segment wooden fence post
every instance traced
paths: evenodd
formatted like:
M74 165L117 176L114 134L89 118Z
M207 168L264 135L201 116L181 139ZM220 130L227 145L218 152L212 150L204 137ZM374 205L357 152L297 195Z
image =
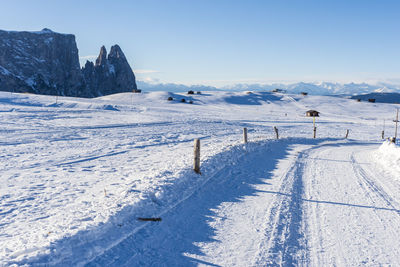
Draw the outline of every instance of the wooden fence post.
M277 127L274 126L274 130L276 134L276 139L279 139L279 135Z
M194 142L194 171L199 174L200 174L200 139L195 139Z
M394 121L395 123L395 135L392 141L394 143L396 143L397 137L398 128L399 116L399 110L397 107L397 111L396 120Z
M346 133L345 139L347 139L349 134L349 130L347 128Z
M317 117L313 116L313 137L315 140L316 136L316 123L315 125L316 118Z
M248 142L247 135L247 128L243 128L243 135L244 143L246 144Z

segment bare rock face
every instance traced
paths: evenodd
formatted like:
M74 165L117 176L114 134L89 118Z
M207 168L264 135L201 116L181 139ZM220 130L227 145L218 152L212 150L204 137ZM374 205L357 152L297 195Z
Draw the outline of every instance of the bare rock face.
M108 57L105 47L101 48L100 54L95 64L89 62L81 69L79 63L79 57L74 35L56 33L44 28L41 32L32 32L0 31L0 91L27 92L40 94L85 97L93 97L121 92L128 92L137 89L134 75L123 53L118 45L113 46Z
M113 45L108 55L105 47L101 46L100 52L95 64L91 62L87 61L82 71L90 91L94 92L98 95L105 95L123 92L131 92L137 89L137 87L134 74L122 51L118 45Z
M129 65L129 64L124 54L121 49L117 44L111 47L108 57L109 64L114 67L115 77L115 82L116 88L118 88L122 91L127 90L131 91L133 90L137 90L136 80L133 72Z
M48 29L44 29L39 32L22 32L0 31L0 90L7 91L39 93L43 94L74 95L85 87L83 77L80 70L78 51L75 40L75 36L70 34L63 34L55 33Z

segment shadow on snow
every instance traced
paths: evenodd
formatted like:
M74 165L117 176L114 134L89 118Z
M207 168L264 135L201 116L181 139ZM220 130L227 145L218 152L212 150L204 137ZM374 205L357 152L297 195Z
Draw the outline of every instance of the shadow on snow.
M200 264L212 266L219 266L214 263L196 259L193 255L201 256L203 253L196 243L215 242L215 229L211 227L209 223L216 214L212 211L217 208L224 202L241 202L244 197L253 196L263 191L255 189L256 184L268 184L279 161L287 157L292 145L301 144L317 145L325 141L334 139L301 139L292 138L269 142L249 143L246 147L242 145L232 154L232 149L221 153L202 166L205 173L201 176L193 176L197 179L209 179L206 183L198 188L185 200L175 206L171 203L167 205L153 201L153 205L158 205L162 215L162 222L139 222L135 220L142 215L146 206L140 205L142 209L134 207L126 207L120 212L112 217L105 224L86 230L81 231L74 235L54 242L50 247L50 253L16 263L20 264L69 266L84 262L89 262L85 266L196 266ZM302 188L292 189L297 195L290 202L293 206L289 211L301 215L301 210L292 210L302 208L302 202L307 201L297 194L303 192ZM218 166L224 165L220 170L210 174L207 173L207 166ZM299 229L293 229L291 239L298 239L301 234ZM266 193L281 194L291 199L292 195L280 192L267 191ZM291 227L300 227L300 216ZM234 159L221 163L221 156ZM341 143L336 145L351 145L360 143ZM190 169L184 175L193 175ZM170 184L171 189L176 190L175 184ZM320 201L329 204L345 204ZM294 182L293 187L300 185ZM291 249L297 249L294 244ZM118 224L123 220L123 224Z

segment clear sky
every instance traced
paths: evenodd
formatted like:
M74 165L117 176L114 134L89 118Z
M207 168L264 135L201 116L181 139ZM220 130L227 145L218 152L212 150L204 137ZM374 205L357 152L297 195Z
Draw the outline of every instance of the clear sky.
M364 81L385 81L400 83L400 1L376 0L317 0L313 1L303 0L293 1L279 0L271 1L241 0L188 0L182 1L159 0L125 1L79 0L60 1L50 0L0 0L0 29L36 31L46 27L58 32L75 34L81 59L95 57L103 44L108 49L114 44L120 45L139 80L191 84L202 84L219 86L233 83L319 81L357 82Z

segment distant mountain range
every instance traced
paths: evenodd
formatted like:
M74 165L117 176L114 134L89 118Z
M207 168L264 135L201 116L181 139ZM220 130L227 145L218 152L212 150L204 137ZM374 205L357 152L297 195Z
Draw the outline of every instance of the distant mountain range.
M366 83L349 83L345 84L328 82L308 83L302 82L290 84L283 84L279 83L273 84L237 84L230 86L218 87L198 85L192 85L190 86L181 84L167 83L152 84L137 80L138 88L148 91L159 91L182 92L191 90L196 91L223 91L227 90L234 91L270 91L276 89L280 89L285 91L288 93L295 93L306 92L312 95L357 95L371 93L400 93L400 85L396 85L385 83L368 84Z

